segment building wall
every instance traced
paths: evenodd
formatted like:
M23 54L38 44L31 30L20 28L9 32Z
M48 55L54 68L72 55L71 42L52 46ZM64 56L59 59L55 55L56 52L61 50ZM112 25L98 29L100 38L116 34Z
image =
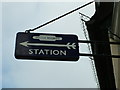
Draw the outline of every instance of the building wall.
M116 83L117 88L119 88L120 90L120 59L118 58L113 58L113 61L114 71ZM120 55L120 46L116 45L111 45L111 49L112 55ZM111 41L113 41L112 39Z
M120 38L120 0L119 2L115 2L114 7L113 15L112 22L112 31L111 29L112 33L113 33L119 36ZM120 90L120 58L118 59L113 58L113 62L115 75L117 88L119 88ZM120 55L120 45L111 45L111 49L113 55L114 54ZM111 41L115 41L120 42L120 39L117 39L119 38L114 35L111 35L111 37L115 40L111 40Z
M118 86L120 90L120 60L119 58L118 65ZM120 45L118 51L119 49L119 56L120 54Z

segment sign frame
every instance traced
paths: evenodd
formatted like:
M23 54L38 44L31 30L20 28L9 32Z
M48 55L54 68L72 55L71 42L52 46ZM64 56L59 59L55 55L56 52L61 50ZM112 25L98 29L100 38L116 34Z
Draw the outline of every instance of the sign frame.
M78 61L79 57L79 52L78 37L76 35L70 34L58 34L42 33L30 33L18 32L17 35L16 40L15 53L15 57L16 59L20 59L37 60L47 60L64 61Z

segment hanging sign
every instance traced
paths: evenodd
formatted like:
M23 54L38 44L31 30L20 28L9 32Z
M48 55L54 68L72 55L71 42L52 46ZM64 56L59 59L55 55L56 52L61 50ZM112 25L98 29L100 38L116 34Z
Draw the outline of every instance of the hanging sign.
M57 34L53 34L37 33L27 33L19 32L18 34L17 32L16 42L15 53L15 57L18 59L24 59L41 60L52 60L69 61L77 61L79 58L79 54L78 37L75 35L71 35Z

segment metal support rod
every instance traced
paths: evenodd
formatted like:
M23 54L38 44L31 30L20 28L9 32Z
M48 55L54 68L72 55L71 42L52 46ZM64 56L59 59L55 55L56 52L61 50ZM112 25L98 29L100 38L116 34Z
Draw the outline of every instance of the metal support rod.
M40 28L49 24L62 18L70 14L72 14L72 13L81 9L84 7L86 7L86 6L91 4L95 1L92 1L79 7L68 12L62 15L57 17L57 18L51 20L35 28L24 31L29 33L31 31L35 31L35 30Z
M79 53L80 56L94 56L92 57L96 56L100 57L98 56L102 57L101 56L114 58L120 58L120 55L111 55L99 54L89 54L83 53Z
M90 17L80 12L78 13L81 14L81 15L86 17L90 19Z
M92 41L82 40L78 40L79 43L94 43L92 44L100 43L105 44L103 43L108 44L115 44L120 45L120 42L112 42L100 41Z

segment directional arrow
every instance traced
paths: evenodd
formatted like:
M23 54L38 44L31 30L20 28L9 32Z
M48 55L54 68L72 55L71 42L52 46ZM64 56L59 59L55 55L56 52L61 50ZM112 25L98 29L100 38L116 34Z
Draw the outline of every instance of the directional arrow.
M71 46L69 41L67 44L50 44L38 43L30 43L27 41L21 43L19 44L26 47L31 46L45 46L58 47L68 47L66 48L70 49L73 48L71 49L76 49L76 47L75 43L72 43Z

